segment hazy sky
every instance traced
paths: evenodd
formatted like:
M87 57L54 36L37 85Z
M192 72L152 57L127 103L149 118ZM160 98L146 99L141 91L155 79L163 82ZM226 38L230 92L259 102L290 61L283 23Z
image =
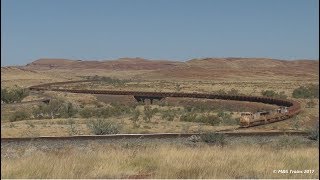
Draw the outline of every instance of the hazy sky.
M39 58L61 58L91 60L116 59L120 57L139 57L153 59L160 59L185 60L204 57L263 57L283 59L318 59L319 37L319 5L318 0L1 0L1 66L12 65L23 65Z

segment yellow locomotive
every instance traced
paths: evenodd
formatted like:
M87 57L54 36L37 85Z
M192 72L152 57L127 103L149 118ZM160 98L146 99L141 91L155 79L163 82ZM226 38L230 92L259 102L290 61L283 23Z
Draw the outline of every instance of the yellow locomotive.
M243 127L247 127L254 126L258 125L265 124L282 120L287 118L288 114L288 108L286 107L280 107L280 108L275 110L269 111L260 111L255 113L249 112L245 112L241 113L240 122L240 126Z

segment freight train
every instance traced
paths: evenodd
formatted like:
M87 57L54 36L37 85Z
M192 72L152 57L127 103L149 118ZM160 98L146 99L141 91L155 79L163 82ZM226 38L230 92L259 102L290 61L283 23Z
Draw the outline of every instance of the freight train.
M290 108L283 106L275 110L267 111L259 111L255 113L249 112L245 112L241 113L240 122L240 126L243 127L250 127L260 125L267 124L284 120L289 118L296 114L298 114L300 110L300 108L294 107Z
M266 124L283 120L290 118L300 112L301 108L299 103L295 101L291 100L283 99L278 99L267 97L248 96L236 95L225 95L201 93L192 93L170 92L152 92L130 91L121 91L99 90L83 90L67 89L63 89L63 87L51 87L54 85L63 85L73 83L80 83L84 82L97 81L95 80L81 80L77 81L59 82L43 84L29 87L30 90L41 91L49 90L50 91L55 91L75 93L94 94L124 95L132 95L138 101L142 99L150 99L151 101L154 99L162 99L168 97L181 97L194 98L217 99L241 101L257 102L276 105L280 106L280 108L272 111L266 111L253 113L249 112L242 113L240 119L240 127L248 127Z

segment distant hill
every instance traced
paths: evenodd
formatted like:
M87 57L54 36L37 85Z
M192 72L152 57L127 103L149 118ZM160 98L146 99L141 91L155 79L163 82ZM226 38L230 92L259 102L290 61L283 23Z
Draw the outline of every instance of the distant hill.
M262 58L213 58L193 59L185 62L181 62L165 60L150 60L139 58L122 58L115 60L93 61L72 60L64 59L39 59L23 67L25 69L37 71L38 70L53 70L57 69L72 70L91 70L130 71L148 70L148 73L142 75L149 78L163 78L167 77L184 78L210 79L217 78L236 78L238 79L242 77L248 78L257 77L265 77L271 79L279 77L301 78L314 79L319 77L319 60L292 60L292 61L272 59Z
M57 59L40 59L26 65L28 68L35 69L48 69L46 68L53 69L97 69L118 70L122 71L129 70L151 70L166 69L171 68L175 66L184 64L185 63L169 61L161 60L148 60L140 58L122 58L117 60L99 61L83 61L79 60Z

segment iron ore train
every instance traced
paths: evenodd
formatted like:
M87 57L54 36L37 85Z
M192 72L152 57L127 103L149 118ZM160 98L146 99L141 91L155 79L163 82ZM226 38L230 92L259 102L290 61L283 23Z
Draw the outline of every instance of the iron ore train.
M296 101L284 99L278 99L267 97L246 96L238 95L225 95L202 93L193 93L171 92L152 92L130 91L121 91L99 90L86 90L64 89L60 87L51 87L57 85L63 85L73 83L77 83L95 81L97 80L80 80L78 81L59 82L43 84L29 87L30 90L41 91L45 90L75 93L96 94L122 95L129 95L133 96L138 101L142 99L150 99L151 101L154 99L161 99L167 97L180 97L195 98L216 99L229 100L242 101L257 102L276 105L281 108L271 111L266 111L253 113L249 112L242 113L240 119L240 127L248 127L261 125L284 120L292 117L298 114L301 110L300 104Z

